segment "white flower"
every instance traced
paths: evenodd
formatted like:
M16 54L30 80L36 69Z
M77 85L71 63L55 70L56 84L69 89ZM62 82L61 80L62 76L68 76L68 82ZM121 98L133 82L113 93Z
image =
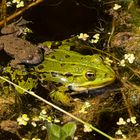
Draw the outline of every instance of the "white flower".
M42 126L41 129L42 130L46 130L47 129L46 126Z
M20 0L13 0L12 3L20 3Z
M36 122L32 122L31 124L35 127L37 126Z
M129 63L133 64L131 63L133 63L135 59L134 54L131 54L129 58L128 59Z
M84 33L80 33L80 35L77 35L78 38L82 40L86 41L89 36L88 34Z
M90 126L86 125L84 125L84 132L92 132L92 130Z
M131 121L131 119L129 117L126 121L128 122L126 123L130 123Z
M92 39L91 38L90 43L97 43L98 41L99 40Z
M27 125L28 120L29 122L29 116L28 118L27 114L23 114L22 116L17 118L17 121L19 125Z
M112 62L113 64L113 61L107 57L106 57L104 61L106 63L104 64L111 65Z
M78 136L77 138L76 136L72 139L77 140L78 140Z
M115 134L118 135L122 135L122 131L120 129L116 131Z
M129 53L124 55L124 60L123 58L120 62L120 66L124 66L123 67L125 66L125 60L129 60L127 61L131 64L134 62L135 58L134 54Z
M41 112L41 114L45 115L46 114L47 114L46 110L44 108Z
M136 121L136 117L134 116L132 117L127 119L127 122L130 123L131 121L132 124L136 124L137 122Z
M40 112L39 119L43 120L47 120L48 115L47 114L46 110L44 109Z
M128 53L130 54L125 54L124 57L124 59L127 59L129 63L133 64L132 63L134 62L135 58L134 54L132 54Z
M23 114L22 117L25 121L29 121L29 116L28 118L27 114Z
M12 2L10 1L9 0L6 4L8 8L9 7L12 6Z
M86 108L88 108L92 105L90 103L86 101L85 103L84 103Z
M138 123L136 121L136 117L134 116L130 118L131 122L134 124Z
M60 120L56 118L52 121L54 121L54 123L60 123Z
M16 8L24 7L24 1L20 1L22 2L17 3Z
M98 33L94 35L93 38L97 39L98 41L100 37L100 33L99 35Z
M93 35L93 39L90 40L91 43L97 43L99 41L100 35L101 34L96 33L98 34Z
M120 116L118 123L117 121L117 125L125 125L126 124L126 120L125 122L124 119L121 117Z
M125 64L125 60L123 58L120 62L120 66L123 66L124 68Z
M48 118L47 116L47 121L50 122L52 122L53 121L51 116L49 116Z
M120 9L121 7L121 5L115 4L114 5L113 9L116 10Z
M86 113L84 114L89 113L85 110L91 106L92 105L88 102L85 102L83 106L81 108L79 112L82 113Z

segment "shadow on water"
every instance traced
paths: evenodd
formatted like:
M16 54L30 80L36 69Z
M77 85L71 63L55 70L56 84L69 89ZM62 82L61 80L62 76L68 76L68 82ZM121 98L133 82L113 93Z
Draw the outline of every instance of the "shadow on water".
M13 58L11 57L7 54L6 53L4 50L1 50L0 53L0 65L5 65Z
M94 2L90 0L86 3L82 3L82 1L79 3L74 0L69 0L71 1L64 0L58 4L52 4L57 2L49 0L42 3L36 7L31 9L31 10L26 12L23 16L26 20L29 20L33 22L28 26L33 30L34 35L30 37L33 37L33 41L37 41L54 40L62 40L62 39L70 37L70 35L77 34L82 33L80 32L85 32L89 31L89 29L93 28L97 23L98 25L99 15L99 11L101 3L99 5L99 2ZM88 4L88 2L92 3L93 6L90 9L87 4ZM100 14L100 15L104 15L102 14Z

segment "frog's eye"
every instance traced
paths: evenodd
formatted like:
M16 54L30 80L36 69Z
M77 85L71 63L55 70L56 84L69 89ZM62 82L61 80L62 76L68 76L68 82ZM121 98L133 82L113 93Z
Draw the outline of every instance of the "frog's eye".
M33 55L28 55L28 59L31 59L29 60L33 59Z
M88 80L94 80L95 78L95 73L91 72L87 72L85 75Z

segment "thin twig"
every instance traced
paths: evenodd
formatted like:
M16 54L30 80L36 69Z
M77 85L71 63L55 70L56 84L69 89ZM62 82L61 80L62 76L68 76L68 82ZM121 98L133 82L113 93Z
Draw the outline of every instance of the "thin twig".
M110 47L110 43L115 30L115 18L113 16L112 24L112 28L109 38L107 42L107 49L109 53Z
M22 9L18 11L6 18L6 20L7 22L17 17L30 8L39 4L40 3L44 1L45 0L37 0L33 2L26 6ZM2 26L5 22L5 20L1 20L3 21L0 21L0 26Z

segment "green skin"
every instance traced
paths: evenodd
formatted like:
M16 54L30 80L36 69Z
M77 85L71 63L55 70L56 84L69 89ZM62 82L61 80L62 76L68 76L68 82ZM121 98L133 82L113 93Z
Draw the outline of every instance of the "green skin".
M115 74L111 67L104 63L101 57L102 56L98 54L90 55L83 55L73 51L69 51L64 49L55 49L46 56L44 62L39 65L35 67L35 71L39 73L39 80L43 83L45 82L43 81L48 81L56 83L61 83L61 86L58 87L58 89L52 92L52 98L56 98L53 100L58 100L63 104L69 104L69 100L68 96L64 93L69 89L73 91L74 92L80 92L85 91L90 89L94 89L98 88L103 87L113 82L115 78ZM59 97L62 95L63 97Z

